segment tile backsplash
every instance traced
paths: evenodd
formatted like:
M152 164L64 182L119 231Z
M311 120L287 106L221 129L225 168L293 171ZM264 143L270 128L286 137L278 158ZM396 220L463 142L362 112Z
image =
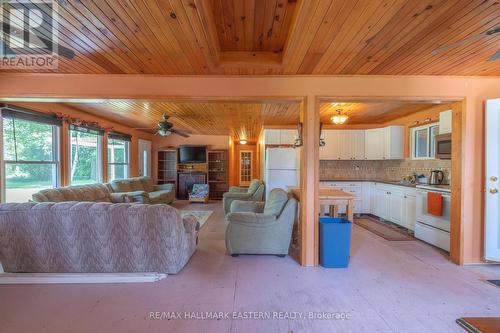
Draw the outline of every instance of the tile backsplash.
M419 175L422 174L429 177L432 170L438 169L443 171L445 176L445 183L450 183L451 164L451 160L415 160L407 159L405 160L392 160L370 161L362 160L358 161L330 160L324 160L320 161L320 180L334 180L351 179L383 180L398 181L405 177L415 173Z

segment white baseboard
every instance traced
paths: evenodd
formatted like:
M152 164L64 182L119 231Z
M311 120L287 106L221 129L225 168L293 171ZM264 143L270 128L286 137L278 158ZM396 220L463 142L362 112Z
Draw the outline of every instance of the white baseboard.
M105 283L140 283L157 282L167 277L167 274L153 273L0 273L0 285L3 284L82 284Z

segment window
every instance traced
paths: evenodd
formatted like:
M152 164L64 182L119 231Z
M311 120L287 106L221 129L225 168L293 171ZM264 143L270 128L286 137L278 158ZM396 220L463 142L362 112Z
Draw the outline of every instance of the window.
M130 136L122 134L116 133L110 133L108 136L108 141L107 156L108 166L107 170L108 174L108 181L116 179L123 179L129 177L129 165L130 161L129 154L129 148Z
M436 140L439 130L439 125L435 124L430 124L422 126L416 127L411 129L411 135L412 159L435 159Z
M103 131L101 130L88 127L80 127L72 125L71 124L69 134L70 132L70 179L71 185L78 185L102 182L102 169L101 165L102 147L102 137Z
M56 187L58 185L59 173L59 128L60 122L55 118L43 115L38 116L33 112L4 109L2 113L3 175L5 179L2 190L5 202L26 202L30 200L33 194L43 189Z

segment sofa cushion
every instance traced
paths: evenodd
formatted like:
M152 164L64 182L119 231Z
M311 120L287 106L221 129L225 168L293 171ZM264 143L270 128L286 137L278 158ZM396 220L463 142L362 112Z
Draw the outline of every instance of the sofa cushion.
M132 191L145 191L145 187L143 185L142 181L138 178L133 178L129 179L129 180Z
M276 188L271 191L269 197L266 201L263 213L267 215L272 215L279 216L288 200L288 195L283 189Z
M142 182L142 186L143 186L145 191L148 192L152 192L155 190L154 187L154 183L152 178L148 177L139 177L140 181Z
M111 182L111 187L112 187L114 192L119 192L117 193L124 192L132 192L133 190L132 188L129 180L115 180Z
M51 189L42 190L32 196L33 200L36 202L53 202L76 201L106 202L111 202L110 192L105 184L89 184L87 185L73 186Z
M162 190L158 191L150 192L149 195L150 202L153 204L162 203L169 203L174 200L173 199L173 192L171 191L166 190Z
M60 202L67 201L64 196L64 194L59 190L61 189L50 189L46 190L43 190L39 192L44 195L47 199L48 202Z

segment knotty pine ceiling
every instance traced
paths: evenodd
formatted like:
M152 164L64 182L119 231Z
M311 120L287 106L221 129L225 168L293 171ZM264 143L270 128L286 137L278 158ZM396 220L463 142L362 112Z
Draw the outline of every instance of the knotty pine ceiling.
M256 142L263 125L281 125L288 124L293 125L299 123L300 111L299 103L287 103L277 102L273 103L211 102L191 102L187 103L171 102L152 102L142 101L123 100L119 101L111 101L104 103L67 103L66 105L88 113L100 116L104 116L108 119L134 128L151 128L150 132L156 132L157 124L162 119L163 113L172 116L169 121L173 123L175 128L182 130L189 134L216 135L229 135L236 140L245 139L251 142Z
M164 113L172 116L169 120L175 127L189 134L214 135L229 135L235 140L245 139L251 142L256 142L263 125L296 125L300 118L300 103L270 101L264 102L225 102L215 101L193 102L150 101L128 100L111 100L106 102L74 103L64 103L69 107L114 121L133 128L150 128L149 132L154 133ZM331 124L330 118L340 109L350 117L345 125L358 125L379 124L433 107L437 103L429 101L415 102L384 100L378 101L360 101L352 102L348 101L322 102L320 106L320 119L325 124Z
M487 76L500 75L500 60L489 61L490 57L500 49L500 33L476 38L471 37L500 25L500 6L498 0L272 0L134 0L112 1L90 0L59 0L59 43L77 52L73 61L61 58L57 73L88 73L190 75L245 75L344 74L405 75L478 75ZM462 44L438 54L432 54L434 49L466 39Z

